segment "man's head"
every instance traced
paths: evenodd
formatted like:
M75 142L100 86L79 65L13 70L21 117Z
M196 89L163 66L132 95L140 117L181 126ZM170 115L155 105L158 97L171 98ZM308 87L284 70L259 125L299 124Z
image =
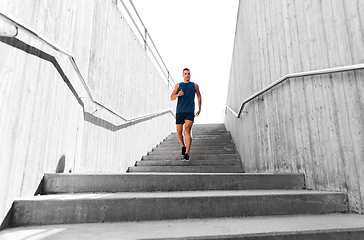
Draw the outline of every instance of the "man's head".
M186 69L183 69L183 75L182 75L185 81L190 81L191 73L190 75L190 70L188 68L184 68Z

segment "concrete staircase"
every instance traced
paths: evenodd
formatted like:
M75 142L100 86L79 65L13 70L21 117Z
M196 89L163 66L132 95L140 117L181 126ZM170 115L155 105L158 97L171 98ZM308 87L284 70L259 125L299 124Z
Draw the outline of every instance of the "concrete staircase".
M346 193L334 192L311 191L305 189L304 175L297 173L273 174L257 174L245 173L230 135L222 124L212 125L195 125L193 129L193 143L189 162L182 162L181 147L174 133L140 160L124 174L44 174L42 195L16 200L13 205L13 210L10 224L13 229L2 231L8 234L15 234L25 229L63 229L62 234L54 235L52 239L211 239L364 239L364 216L347 213L348 209Z
M181 154L181 146L176 133L172 134L164 141L156 147L139 161L137 161L134 167L129 167L128 172L185 172L208 173L240 173L244 172L241 162L235 148L234 143L230 134L225 128L224 125L210 125L200 126L196 125L193 130L193 141L190 153L191 160L188 162L181 161L183 157Z

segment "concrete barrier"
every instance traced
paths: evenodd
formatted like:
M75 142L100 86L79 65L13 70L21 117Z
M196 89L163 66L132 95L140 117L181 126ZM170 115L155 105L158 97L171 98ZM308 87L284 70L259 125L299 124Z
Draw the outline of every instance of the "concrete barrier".
M226 110L226 126L232 135L246 171L251 172L300 172L306 175L307 188L311 189L344 191L348 193L350 210L354 212L364 213L364 144L364 117L363 113L364 103L362 96L364 71L359 70L349 72L290 79L247 104L239 119ZM364 45L363 32L364 6L361 2L340 0L336 1L290 1L240 1L227 103L236 112L244 100L287 74L358 64L363 63Z
M91 103L79 79L67 57L23 32L19 31L18 38L0 37L0 73L1 77L0 92L0 141L1 145L0 158L0 223L4 220L15 198L34 195L45 172L110 172L123 173L131 165L153 147L169 135L174 128L174 118L172 114L166 114L129 124L102 108ZM5 10L73 54L82 74L94 96L95 100L118 114L129 118L174 107L169 98L170 91L164 81L116 6L116 1L47 1L0 1L1 8Z

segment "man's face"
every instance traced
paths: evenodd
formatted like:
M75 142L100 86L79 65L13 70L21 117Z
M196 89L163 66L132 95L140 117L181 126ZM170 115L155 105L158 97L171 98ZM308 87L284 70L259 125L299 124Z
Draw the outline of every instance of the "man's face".
M183 70L183 75L182 75L185 81L190 81L190 79L191 75L189 70L185 70L184 72Z

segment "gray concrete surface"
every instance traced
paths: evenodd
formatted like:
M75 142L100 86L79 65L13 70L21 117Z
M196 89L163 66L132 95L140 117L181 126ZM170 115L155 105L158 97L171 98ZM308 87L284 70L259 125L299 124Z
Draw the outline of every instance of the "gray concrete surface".
M192 218L205 218L251 216L285 215L300 214L316 214L348 212L347 199L345 193L302 190L235 190L233 191L206 191L148 192L136 192L85 194L61 194L30 197L15 201L10 226L44 225L53 224L111 222L177 219Z
M255 189L303 189L305 185L303 174L256 174L234 173L216 173L212 174L208 173L129 173L125 174L44 174L43 194L62 193L104 192L145 192L168 191L184 191L207 190L232 190Z
M135 165L136 166L241 166L241 162L238 160L203 160L193 159L187 162L185 161L167 160L161 160L137 161Z
M213 150L215 149L209 150L199 150L195 147L192 147L191 145L190 155L191 157L195 155L204 155L211 156L223 154L236 154L236 153L235 149L225 150ZM181 149L174 151L152 151L148 153L148 157L149 155L168 156L181 156Z
M59 163L63 162L62 172L123 172L144 154L175 130L175 118L171 113L136 121L128 125L121 125L126 122L106 110L110 110L125 118L131 118L175 107L175 102L170 101L171 92L161 74L133 32L125 18L120 12L115 1L99 1L49 0L42 3L38 2L17 0L8 1L0 0L1 10L9 13L71 54L76 62L94 100L106 108L91 103L82 83L67 57L21 31L17 38L2 38L0 45L0 113L1 117L0 124L0 223L4 220L15 198L34 194L44 173L59 171Z
M222 141L220 140L214 139L216 140L210 140L208 141L200 139L193 139L193 145L195 146L202 145L220 144ZM178 146L179 141L176 137L175 139L167 139L160 144L160 146L166 146L175 145L177 144ZM223 142L226 144L234 144L233 140L227 138L223 140Z
M363 98L364 86L364 70L332 74L324 74L299 78L291 78L282 84L275 87L247 104L240 118L236 118L229 110L225 111L225 119L226 127L231 133L242 159L246 172L279 172L296 171L306 173L307 188L331 191L338 190L347 192L349 204L352 211L364 214L364 163L363 159L364 147L363 125L364 121L364 102ZM288 74L311 71L363 63L364 49L364 5L362 0L356 1L341 0L327 1L307 0L303 1L291 0L282 1L240 1L238 13L226 104L237 112L243 101Z
M186 163L181 161L183 157L181 154L181 145L175 133L170 135L170 136L150 151L141 161L137 161L135 166L129 167L127 172L172 172L217 173L243 173L244 171L241 161L237 154L233 141L230 134L226 129L224 124L216 124L214 125L198 125L194 127L192 131L193 139L190 151L190 162ZM228 154L232 154L229 158L225 158ZM224 161L228 159L235 161ZM209 161L199 161L204 159ZM144 160L154 160L153 162ZM160 161L162 160L169 160L167 161Z
M12 228L0 231L0 240L68 240L72 240L127 239L129 240L144 239L229 239L246 237L243 239L305 239L309 240L322 239L339 239L354 240L364 239L364 216L360 215L344 214L328 214L324 215L303 215L281 216L255 217L233 218L203 219L193 219L158 221L132 222L114 223L59 225L54 225Z
M193 145L193 148L197 150L226 150L231 151L231 150L235 151L235 148L233 144L227 144L223 142L219 142L215 144L217 145L209 144L211 145ZM173 146L167 146L161 145L153 149L153 151L168 151L166 152L173 151L181 151L181 146L180 144L176 144Z
M138 166L134 167L130 167L128 168L128 172L186 172L205 173L243 173L244 171L243 167L241 166Z
M240 160L239 156L236 154L230 154L232 153L224 154L204 155L200 154L202 153L196 153L198 154L194 154L194 159L201 160L228 160L228 159ZM170 155L147 155L142 157L142 160L181 160L181 154L179 153L180 154Z

